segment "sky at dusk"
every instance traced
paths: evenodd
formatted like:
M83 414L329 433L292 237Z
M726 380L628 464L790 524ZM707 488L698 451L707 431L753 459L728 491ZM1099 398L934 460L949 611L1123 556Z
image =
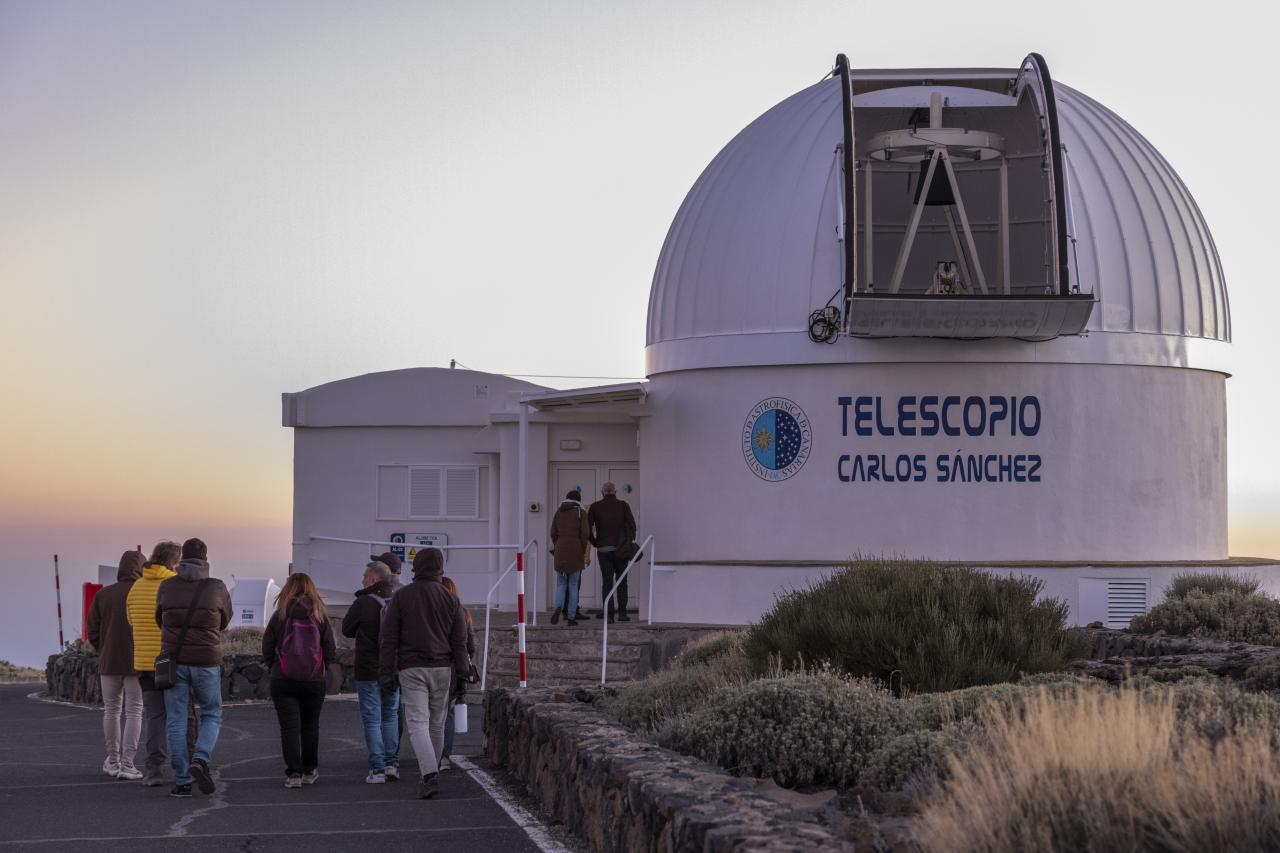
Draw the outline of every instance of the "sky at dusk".
M280 419L280 393L366 372L460 361L476 370L641 377L645 312L654 265L671 219L700 171L737 131L778 101L825 76L839 51L857 67L1016 66L1030 50L1044 54L1055 77L1109 106L1149 138L1187 183L1213 232L1226 275L1234 322L1234 376L1228 383L1232 554L1280 557L1280 454L1277 449L1280 294L1274 254L1280 171L1269 165L1269 145L1280 133L1273 80L1275 19L1261 4L1075 3L1050 25L1025 3L803 3L577 3L83 2L0 0L0 415L0 657L35 665L56 648L51 556L63 555L64 604L74 614L79 585L128 546L201 535L218 574L283 575L289 558L292 442Z

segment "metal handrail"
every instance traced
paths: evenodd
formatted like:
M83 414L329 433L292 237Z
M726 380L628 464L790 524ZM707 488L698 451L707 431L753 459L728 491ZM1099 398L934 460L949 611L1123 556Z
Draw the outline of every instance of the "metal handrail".
M490 623L490 616L493 595L506 577L515 569L519 558L513 560L507 568L499 577L491 587L486 596L485 607L485 619L480 691L484 692L487 681L487 666L489 653ZM525 546L524 553L536 553L536 548L539 540L533 539Z
M609 621L607 617L610 600L615 598L617 590L631 569L642 556L648 551L652 585L653 563L653 546L654 535L650 534L640 546L636 556L632 558L625 569L617 578L610 591L604 600L601 614L604 621L602 636L601 685L606 684L607 664L607 652L608 630Z

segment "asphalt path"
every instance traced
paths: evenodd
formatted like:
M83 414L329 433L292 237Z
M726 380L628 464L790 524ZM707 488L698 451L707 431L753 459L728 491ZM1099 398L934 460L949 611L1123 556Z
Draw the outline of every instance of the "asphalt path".
M0 851L162 850L174 853L235 850L256 853L275 851L389 851L435 849L459 853L559 851L565 850L478 765L481 742L477 709L472 709L472 732L459 737L454 746L463 766L441 773L441 795L429 801L418 800L411 747L402 750L405 781L380 785L365 784L365 750L355 701L329 698L323 708L320 781L297 791L285 789L277 723L270 703L225 707L220 738L212 762L219 790L207 797L196 791L191 799L169 798L170 783L156 789L112 779L100 772L103 759L101 711L28 699L37 686L0 684Z

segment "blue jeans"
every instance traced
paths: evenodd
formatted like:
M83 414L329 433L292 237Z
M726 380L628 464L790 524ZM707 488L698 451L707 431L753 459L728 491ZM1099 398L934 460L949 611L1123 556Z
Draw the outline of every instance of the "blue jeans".
M394 765L399 747L399 712L400 692L384 693L376 680L356 681L358 701L368 755L368 764L371 771L384 771L389 758Z
M579 593L578 589L581 572L572 573L557 573L554 605L562 608L567 618L571 620L576 619Z
M178 664L176 668L176 683L165 692L166 718L166 736L176 784L189 784L193 781L189 772L190 760L201 759L208 763L218 738L222 719L221 670L219 666L193 666ZM199 724L194 756L189 755L187 740L187 709L192 697L199 708Z

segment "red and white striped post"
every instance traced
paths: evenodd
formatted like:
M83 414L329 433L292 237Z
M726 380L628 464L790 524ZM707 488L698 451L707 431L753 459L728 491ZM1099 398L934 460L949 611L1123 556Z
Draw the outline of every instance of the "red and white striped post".
M518 581L518 593L517 597L518 611L518 649L519 671L519 688L527 688L526 657L526 625L524 551L517 551L516 560L516 570Z
M61 651L65 646L63 627L63 620L60 590L60 582L59 559L57 553L54 556L55 580L55 586L57 606L58 631L59 635L59 650Z

